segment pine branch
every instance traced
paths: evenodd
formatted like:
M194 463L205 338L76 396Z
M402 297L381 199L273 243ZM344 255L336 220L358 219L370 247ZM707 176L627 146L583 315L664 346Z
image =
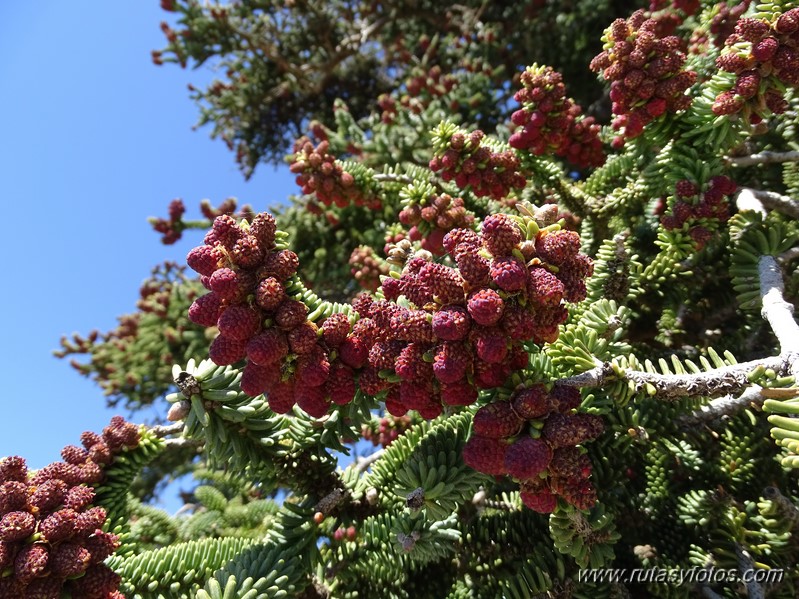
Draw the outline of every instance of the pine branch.
M764 164L771 164L789 162L799 162L799 151L779 152L764 151L759 153L748 156L734 157L728 157L727 161L731 166L742 167Z

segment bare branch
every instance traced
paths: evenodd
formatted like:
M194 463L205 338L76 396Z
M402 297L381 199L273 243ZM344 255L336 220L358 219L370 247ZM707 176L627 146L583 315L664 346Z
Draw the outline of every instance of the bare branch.
M742 188L738 194L736 201L739 210L743 211L748 210L761 214L765 217L768 213L763 204L755 195L754 190L747 188Z
M771 256L761 256L758 266L761 290L762 308L761 314L769 324L778 340L782 354L794 354L792 368L793 374L799 374L799 331L799 327L793 317L794 306L785 300L783 296L784 286L781 271L775 258Z
M690 414L683 415L680 419L680 424L684 426L693 426L715 420L724 416L728 416L734 414L743 409L750 407L761 407L766 398L761 393L761 387L757 386L752 386L737 397L731 396L727 396L716 399Z
M204 445L204 441L200 439L178 438L173 439L168 439L164 442L167 448L178 448L194 446L195 447L200 447Z
M413 178L408 175L394 174L385 174L379 173L374 175L373 174L373 179L378 182L397 183L410 184L414 182Z
M157 437L161 438L172 435L182 432L184 426L183 422L179 422L171 425L160 425L154 426L149 428L149 431Z
M775 356L719 368L696 374L667 375L631 370L626 370L620 375L616 374L610 363L600 363L594 369L560 380L559 384L577 387L599 387L618 380L632 381L638 389L642 389L648 384L655 388L654 398L665 400L674 400L691 396L715 396L739 393L750 385L747 375L760 365L767 369L771 368L780 373L788 373L789 361L780 356Z
M799 218L799 202L788 196L773 192L763 190L747 189L757 200L761 202L764 207L784 214L793 218Z
M753 559L750 553L736 542L735 550L738 561L738 567L742 580L745 580L745 584L749 599L765 599L765 594L762 586L757 582L751 579L751 573L756 567ZM749 579L743 576L750 574Z
M359 472L364 472L375 462L382 456L385 450L384 449L380 449L369 455L361 458L358 458L356 467Z
M784 252L778 256L778 260L783 264L785 264L799 257L799 247L794 247Z
M748 156L734 157L727 157L727 163L733 166L742 167L763 164L771 164L787 162L795 162L799 161L799 151L777 152L766 151Z
M723 597L714 591L708 586L703 583L700 587L703 596L707 599L723 599Z

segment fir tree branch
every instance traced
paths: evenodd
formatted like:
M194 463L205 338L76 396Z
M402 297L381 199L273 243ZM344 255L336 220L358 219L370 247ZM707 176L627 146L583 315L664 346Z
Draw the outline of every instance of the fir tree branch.
M790 365L784 356L774 356L723 367L696 374L661 374L630 370L617 374L610 362L600 363L593 369L558 381L561 384L576 387L600 387L619 380L632 381L640 390L649 385L655 388L654 398L665 400L674 400L691 396L716 396L726 394L739 393L749 386L748 373L760 366L784 374L788 372Z
M184 422L179 422L171 425L160 425L154 426L149 429L152 434L159 438L181 433L184 428Z
M752 386L737 397L731 396L727 396L716 399L690 414L686 414L680 418L680 424L687 427L694 426L715 420L724 416L732 415L743 409L753 406L761 407L766 398L761 393L761 387L757 386Z
M794 307L783 298L784 284L779 266L774 256L762 256L758 264L762 304L762 316L768 322L780 344L780 355L722 367L696 374L661 374L630 370L618 373L610 362L595 361L596 366L592 369L561 380L560 384L577 387L599 387L618 380L632 381L638 389L653 387L655 397L667 401L689 396L711 396L740 393L749 386L748 373L760 366L785 374L799 375L799 326L793 318ZM689 418L706 420L713 418L711 414L730 407L728 397L702 415L692 414ZM731 401L741 406L748 402L746 395Z
M758 266L761 290L762 308L761 314L771 327L780 345L781 354L791 356L791 369L794 374L799 374L799 327L793 317L794 306L785 300L783 296L784 285L781 272L776 260L773 256L761 256Z
M178 448L182 447L191 446L200 447L204 445L203 441L199 439L181 438L176 438L174 439L169 439L165 440L165 446L168 448Z
M363 21L360 24L360 30L353 33L342 41L336 49L338 53L353 49L357 51L361 45L365 44L373 35L381 30L390 20L386 15L370 23Z
M753 155L737 157L727 157L727 163L733 166L742 167L764 164L771 164L787 162L795 162L799 161L799 151L777 152L765 151Z
M384 450L382 448L365 457L358 458L356 467L359 472L364 472L376 461L384 454Z
M581 388L584 387L600 387L615 377L615 373L610 362L602 362L594 357L595 366L593 369L559 380L559 384Z
M519 508L511 503L497 499L489 499L485 489L481 488L472 498L472 503L478 510L482 510L486 508L490 508L493 510L502 510L508 512L517 511Z
M738 561L739 572L744 580L746 580L745 584L747 591L747 596L751 599L765 599L765 594L761 585L756 581L743 578L747 573L751 573L755 568L755 564L751 554L736 542L736 554Z
M395 173L376 173L371 176L373 180L378 183L398 183L408 185L412 184L415 180L411 175ZM428 179L425 179L435 187L437 191L444 193L445 191L441 180L437 177L431 171Z
M781 263L785 264L799 257L799 247L794 247L780 254L778 258Z
M700 586L700 588L703 596L707 599L723 599L723 597L714 591L707 585L704 584Z
M198 504L194 503L186 503L178 509L174 514L173 517L177 518L177 517L182 515L186 513L190 513L197 509Z
M741 192L746 191L752 194L755 198L761 202L764 207L784 214L793 218L799 218L799 202L790 197L774 192L746 188Z
M739 192L736 199L736 203L740 211L745 211L747 210L759 213L765 217L767 215L767 211L762 203L755 195L753 190L749 188L742 188Z
M377 173L373 175L373 180L377 182L398 183L410 184L414 182L414 180L411 176L407 175L387 173Z

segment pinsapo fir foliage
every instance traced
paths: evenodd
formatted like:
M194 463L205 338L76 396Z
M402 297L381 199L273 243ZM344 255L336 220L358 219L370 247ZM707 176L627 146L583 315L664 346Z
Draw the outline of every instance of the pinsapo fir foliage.
M262 162L285 161L297 179L297 195L281 206L200 203L199 212L177 200L151 224L164 243L186 243L186 265L161 267L143 287L138 312L121 320L119 330L65 340L60 354L87 357L75 366L134 412L154 403L168 423L135 429L150 449L129 448L93 470L92 480L57 476L66 486L93 487L105 552L94 557L92 534L52 522L34 500L54 468L28 473L20 457L3 458L0 536L0 592L79 596L94 584L99 596L152 597L488 598L505 597L797 597L799 548L799 327L792 314L799 290L799 200L796 68L799 5L795 2L691 1L554 3L302 2L199 3L193 0L164 0L166 48L153 53L155 63L221 64L220 79L192 93L213 133L227 142L246 175ZM584 572L606 568L757 572L752 579L696 577L678 584L586 578ZM180 514L171 516L143 502L161 489L158 481L176 472L193 472L195 483ZM92 444L63 458L81 471L90 469ZM85 568L64 569L65 546ZM84 513L61 500L53 509ZM102 561L103 582L90 577Z

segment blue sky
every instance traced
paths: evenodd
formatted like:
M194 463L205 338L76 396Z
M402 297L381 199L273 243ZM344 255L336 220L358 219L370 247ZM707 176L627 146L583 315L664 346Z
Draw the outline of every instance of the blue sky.
M150 62L150 51L165 45L158 23L169 16L160 9L158 0L121 0L101 4L85 2L0 2L0 65L2 130L0 141L0 193L4 218L5 279L0 289L0 312L5 319L0 352L3 383L0 387L0 455L23 455L35 469L57 459L62 446L78 442L82 430L100 430L118 410L108 410L100 389L52 355L62 334L113 329L118 315L134 311L139 286L154 265L167 259L183 261L188 250L200 241L200 233L189 234L175 246L163 246L146 221L148 216L164 216L170 199L183 197L190 217L198 215L199 200L208 198L215 204L232 195L262 211L298 191L288 170L262 165L250 182L245 182L223 142L210 140L208 128L192 131L198 112L188 96L187 84L207 82L214 75L208 71L184 71L173 65L157 67Z

